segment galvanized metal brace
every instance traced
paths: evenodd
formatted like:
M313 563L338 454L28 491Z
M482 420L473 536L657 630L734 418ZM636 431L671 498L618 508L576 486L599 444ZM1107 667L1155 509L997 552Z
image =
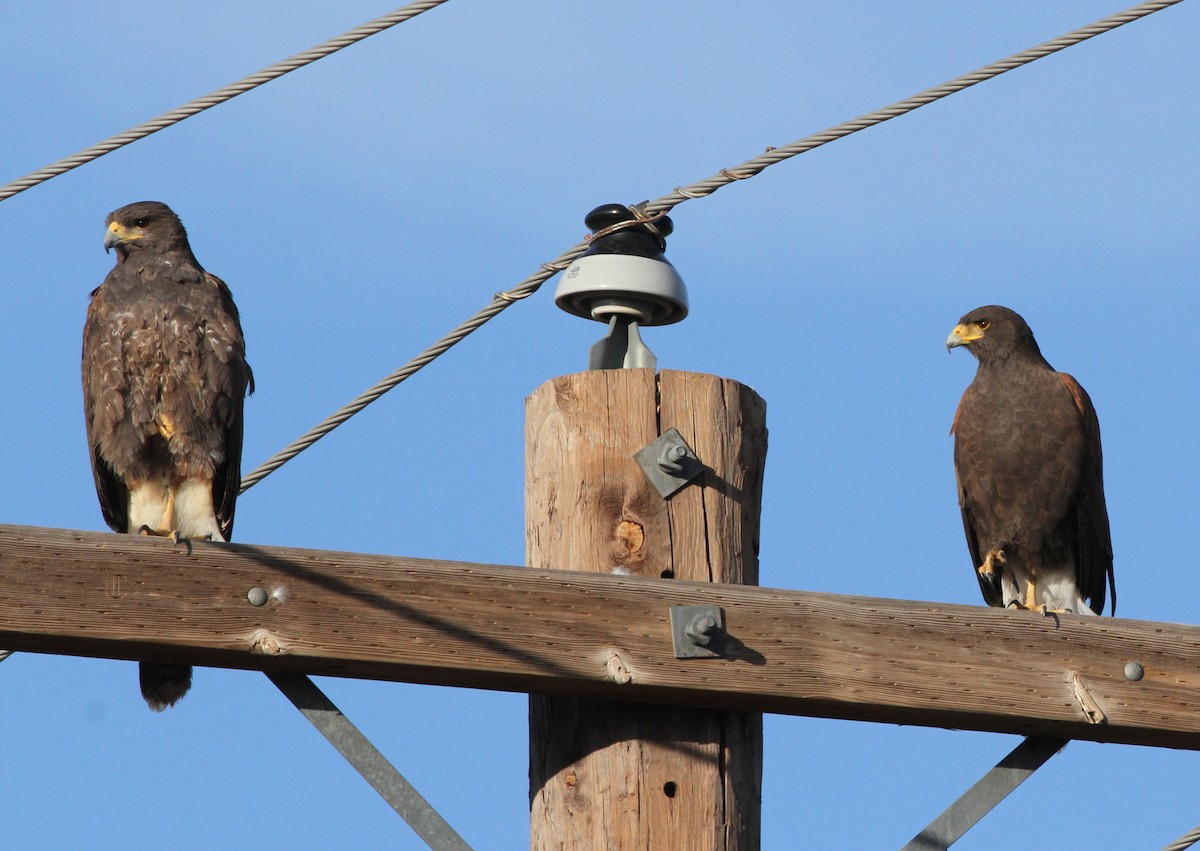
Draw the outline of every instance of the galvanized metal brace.
M1067 739L1028 737L915 837L904 846L900 851L945 851L1047 761L1066 746Z
M266 673L268 677L276 686L408 824L433 851L471 851L470 847L433 807L340 711L308 676L302 674Z

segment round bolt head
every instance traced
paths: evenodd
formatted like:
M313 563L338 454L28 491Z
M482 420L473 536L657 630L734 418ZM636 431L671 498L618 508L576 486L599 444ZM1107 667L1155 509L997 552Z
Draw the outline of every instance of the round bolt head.
M259 607L264 606L268 599L268 595L265 589L259 586L255 586L248 590L246 597L248 601L252 606Z
M680 474L684 468L682 462L687 456L687 451L685 447L677 444L666 447L661 453L658 463L659 468L668 473L673 474Z
M710 644L718 624L717 619L710 615L696 615L688 625L685 632L688 638L695 644L699 646L706 646Z
M1131 661L1126 664L1124 668L1124 673L1127 679L1134 682L1140 681L1144 675L1144 669L1137 661Z

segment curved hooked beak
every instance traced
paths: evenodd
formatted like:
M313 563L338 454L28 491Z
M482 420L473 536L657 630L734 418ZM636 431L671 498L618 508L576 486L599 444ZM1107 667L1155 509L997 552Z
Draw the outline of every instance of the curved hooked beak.
M119 223L115 221L109 224L105 232L103 243L106 253L118 246L133 239L140 238L140 235L131 233L130 231Z
M963 346L982 338L985 334L977 326L971 325L957 324L946 340L946 347L948 351L956 347Z

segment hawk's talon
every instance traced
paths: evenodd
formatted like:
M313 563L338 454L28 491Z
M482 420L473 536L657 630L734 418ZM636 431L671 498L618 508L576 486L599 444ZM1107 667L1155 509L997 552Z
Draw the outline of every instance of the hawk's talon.
M994 582L996 574L996 565L1002 565L1006 564L1006 560L1003 550L998 549L988 552L982 565L977 568L977 573L982 577Z
M178 530L176 530L171 533L171 538L176 545L182 544L184 546L186 555L191 556L193 549L192 541L189 537L182 536Z

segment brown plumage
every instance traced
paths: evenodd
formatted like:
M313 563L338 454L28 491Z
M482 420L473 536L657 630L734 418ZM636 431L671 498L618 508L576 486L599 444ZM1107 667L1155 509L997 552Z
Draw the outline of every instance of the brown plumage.
M963 316L947 340L947 348L965 346L979 361L976 377L962 397L951 431L955 438L954 457L959 499L968 545L985 601L991 605L1087 613L1102 613L1108 587L1115 611L1112 546L1103 488L1099 421L1089 396L1072 376L1055 371L1044 358L1025 319L1008 308L993 305L979 308Z
M96 489L105 521L114 531L229 541L240 480L244 396L254 387L237 310L226 284L202 268L193 254L181 221L164 203L140 201L112 212L106 220L105 247L116 249L117 262L101 286L92 292L84 330L82 372L86 425ZM142 694L153 709L160 710L180 699L190 686L191 670L188 666L141 663Z

